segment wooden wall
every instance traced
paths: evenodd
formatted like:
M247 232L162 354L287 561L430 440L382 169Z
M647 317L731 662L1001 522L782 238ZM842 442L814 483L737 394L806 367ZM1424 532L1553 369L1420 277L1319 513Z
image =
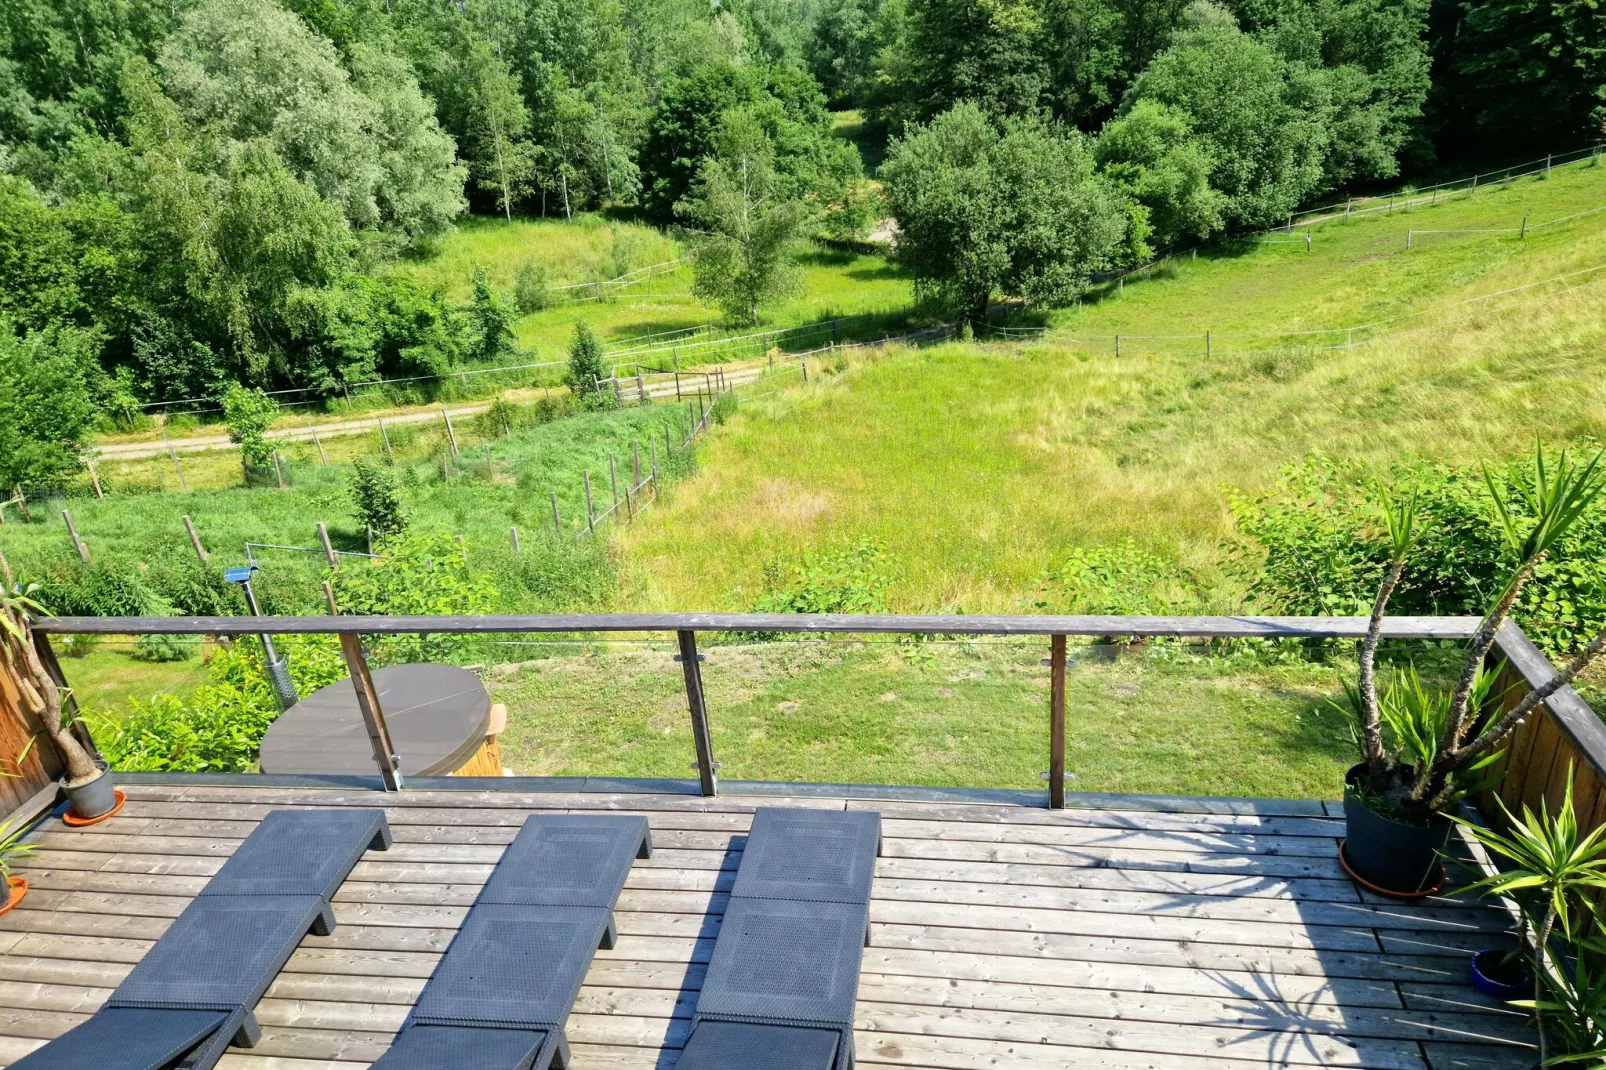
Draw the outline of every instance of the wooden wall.
M54 784L61 771L61 765L52 746L23 711L18 686L9 669L0 663L0 775L0 817L9 816L36 799L37 795ZM29 752L21 762L15 760L25 749ZM30 748L30 740L36 740Z
M1570 688L1562 688L1530 715L1512 736L1502 761L1505 777L1493 791L1511 812L1518 815L1525 804L1537 813L1542 802L1553 815L1564 799L1569 766L1573 772L1575 809L1581 828L1594 828L1606 824L1606 723ZM1510 709L1529 689L1555 677L1555 667L1520 631L1509 625L1499 636L1499 650L1508 667L1500 682L1504 709ZM1481 807L1490 821L1501 822L1501 814L1490 798Z

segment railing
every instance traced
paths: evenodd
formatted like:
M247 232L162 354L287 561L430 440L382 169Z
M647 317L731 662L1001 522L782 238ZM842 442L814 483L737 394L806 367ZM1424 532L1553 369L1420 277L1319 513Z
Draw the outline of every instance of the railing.
M338 635L387 791L403 788L382 707L369 679L360 636L391 634L476 635L534 634L601 635L670 633L675 637L695 752L698 787L703 795L717 795L719 782L698 649L698 633L1046 637L1050 679L1047 742L1048 806L1065 807L1067 637L1225 639L1360 639L1368 624L1363 617L898 616L713 613L518 616L161 617L155 618L60 617L37 621L33 628L47 666L62 685L67 682L50 649L49 635ZM1507 749L1504 780L1496 792L1510 806L1559 801L1569 763L1575 768L1579 819L1589 828L1606 822L1606 726L1571 687L1562 687L1520 728ZM1506 623L1498 633L1496 646L1508 674L1504 702L1514 703L1524 691L1552 681L1557 670L1514 623ZM1471 617L1397 617L1386 620L1383 637L1391 640L1466 641L1480 623Z

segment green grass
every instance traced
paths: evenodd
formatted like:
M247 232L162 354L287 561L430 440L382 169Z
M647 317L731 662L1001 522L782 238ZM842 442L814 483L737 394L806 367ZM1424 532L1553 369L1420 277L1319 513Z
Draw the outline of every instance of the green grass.
M919 645L806 642L709 647L703 670L714 750L722 778L1039 789L1047 760L1047 675L1037 643ZM1110 664L1089 659L1090 648L1074 648L1068 687L1068 765L1072 790L1331 798L1354 751L1342 718L1326 701L1338 691L1339 668L1314 664L1278 667L1194 657L1180 649L1125 655ZM516 675L490 677L495 700L510 704L510 726L502 741L504 763L522 775L606 775L687 778L695 758L679 669L666 651L614 650L552 658Z
M1243 605L1244 575L1230 568L1235 541L1227 506L1229 487L1258 492L1288 463L1315 449L1378 467L1411 455L1450 461L1503 459L1530 449L1536 434L1552 443L1606 436L1606 314L1597 288L1539 290L1517 302L1429 315L1354 349L1241 348L1224 340L1206 358L1202 334L1209 325L1290 329L1425 309L1606 263L1606 212L1517 241L1469 236L1404 253L1401 217L1338 224L1310 255L1277 245L1176 266L1173 278L1132 284L1106 300L1054 315L1079 327L1193 334L1185 346L1123 347L1052 340L1030 344L956 344L850 354L801 388L752 402L713 439L700 477L678 489L673 504L624 536L627 606L703 610L744 608L763 590L765 562L791 560L808 548L864 534L880 539L900 563L891 603L904 611L1020 612L1039 600L1042 575L1073 546L1100 546L1129 537L1194 574L1200 593L1194 611L1235 611ZM1439 207L1460 223L1491 225L1525 211L1538 220L1606 201L1606 169L1579 168Z
M124 708L129 698L147 699L158 693L182 693L205 681L206 667L201 654L181 662L157 663L132 658L133 643L131 637L110 636L82 656L64 656L60 660L80 709L94 716Z

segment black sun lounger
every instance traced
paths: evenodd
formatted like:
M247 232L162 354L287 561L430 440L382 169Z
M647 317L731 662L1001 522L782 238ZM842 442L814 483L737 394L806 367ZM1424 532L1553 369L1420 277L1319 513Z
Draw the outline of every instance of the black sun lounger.
M634 859L651 857L650 831L645 817L538 815L530 817L504 853L390 1048L372 1070L539 1070L569 1065L569 1051L564 1026L598 947L613 948L616 936L612 911Z
M231 1043L250 1048L261 1034L252 1010L308 931L325 936L335 925L329 900L366 850L388 848L392 839L382 811L374 809L272 811L254 830L90 1019L12 1065L19 1070L209 1070Z
M852 1026L863 947L868 943L870 898L876 857L880 854L880 817L875 812L837 812L763 807L757 811L698 1002L691 1034L676 1070L847 1070L854 1065Z

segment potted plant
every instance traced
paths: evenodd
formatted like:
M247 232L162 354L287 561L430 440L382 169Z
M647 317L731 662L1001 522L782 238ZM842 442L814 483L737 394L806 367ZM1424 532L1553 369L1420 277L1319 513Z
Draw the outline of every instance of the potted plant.
M14 875L10 867L20 857L37 849L37 844L21 842L27 830L27 825L0 821L0 877L4 877L7 893L4 902L0 904L0 914L7 913L21 901L29 888L26 878Z
M0 559L0 661L16 680L25 711L38 719L65 766L64 787L74 812L81 819L94 819L110 813L118 804L109 772L95 761L86 748L69 731L70 722L63 721L63 705L66 694L43 665L29 623L34 614L45 612L33 598L36 586L18 587L2 554Z
M1540 703L1572 680L1606 648L1606 631L1592 639L1546 684L1531 690L1504 713L1487 714L1493 676L1485 664L1498 632L1539 565L1606 488L1601 452L1587 463L1575 463L1565 450L1552 462L1538 446L1533 467L1508 471L1509 491L1486 467L1483 478L1513 567L1505 586L1472 637L1454 688L1446 694L1424 686L1414 672L1399 674L1380 692L1375 665L1387 604L1400 583L1417 535L1417 501L1383 496L1382 511L1390 554L1361 649L1358 680L1352 694L1362 761L1346 774L1344 862L1356 876L1382 890L1408 894L1420 892L1438 873L1437 859L1453 826L1447 816L1467 793L1477 790L1510 735Z
M1462 890L1514 900L1521 916L1520 942L1513 950L1481 950L1473 958L1474 977L1529 975L1533 999L1504 998L1535 1013L1540 1039L1540 1063L1587 1062L1596 1066L1606 1054L1606 973L1602 972L1599 955L1603 951L1595 900L1606 887L1606 829L1579 830L1573 802L1573 775L1569 766L1564 800L1553 817L1543 801L1538 816L1526 805L1519 820L1500 802L1509 829L1504 834L1455 817L1488 851L1504 860L1501 870ZM1553 1039L1562 1050L1551 1057Z

